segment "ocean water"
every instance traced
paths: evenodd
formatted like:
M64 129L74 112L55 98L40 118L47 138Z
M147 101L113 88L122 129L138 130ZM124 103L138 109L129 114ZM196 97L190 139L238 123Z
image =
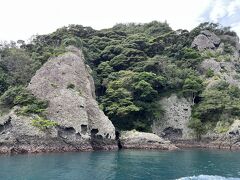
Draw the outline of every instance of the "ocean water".
M89 152L67 153L59 153L20 155L0 155L0 179L3 180L74 180L131 180L137 179L142 180L166 180L170 179L189 180L233 180L240 179L240 152L236 152L213 150L181 150L172 152L160 151L132 150L120 150L122 151L104 152Z

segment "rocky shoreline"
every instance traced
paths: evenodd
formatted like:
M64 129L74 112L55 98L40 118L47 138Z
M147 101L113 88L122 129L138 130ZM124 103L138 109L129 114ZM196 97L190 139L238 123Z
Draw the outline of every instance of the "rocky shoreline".
M135 130L131 131L126 131L122 132L120 137L116 140L93 138L91 140L75 144L74 143L64 142L63 140L55 139L39 139L37 144L35 140L32 144L28 136L26 139L27 143L15 142L15 144L0 144L0 154L14 154L37 153L49 153L53 152L57 153L64 152L76 152L99 151L116 151L122 149L131 149L154 150L158 150L171 151L185 149L210 149L233 150L240 150L240 147L238 143L234 144L226 141L222 142L215 141L208 139L204 139L199 141L192 139L185 139L168 141L154 134L150 133L139 132Z
M46 147L40 146L39 147L28 145L30 146L24 145L26 146L22 145L22 146L13 147L5 146L1 147L0 150L0 154L18 154L35 153L42 153L59 152L68 152L85 151L90 151L94 150L90 147L85 147L78 148L69 146L63 147L52 147L54 146L48 147L50 146Z
M99 150L108 151L114 150L118 150L117 146L113 145L103 146L105 147L101 148L94 149L90 146L82 147L66 146L62 147L51 146L45 147L41 146L37 147L38 146L34 146L28 145L30 146L24 145L15 147L2 146L0 149L0 154L22 154L46 153L52 153L71 152L86 152Z
M33 153L37 153L64 152L85 152L99 150L109 151L112 150L118 150L117 142L113 141L109 142L110 141L101 141L101 143L96 140L87 143L79 144L68 144L64 142L60 142L60 141L56 139L57 140L53 143L49 143L33 144L21 144L9 145L11 144L0 145L0 154L20 154Z
M223 142L209 141L205 141L187 140L177 140L179 141L175 141L174 144L175 145L179 148L182 149L194 149L198 148L203 149L213 149L230 150L240 150L240 148L239 144L233 144L229 142Z
M59 152L82 151L132 149L178 150L176 149L195 148L221 149L240 150L240 120L236 119L225 134L206 134L202 141L198 141L191 139L190 135L192 130L188 128L188 123L191 116L191 108L192 104L186 99L182 98L178 98L175 93L170 96L162 99L160 104L163 105L165 112L164 116L154 122L152 128L153 133L136 132L136 130L121 132L121 136L116 134L116 130L113 124L99 107L96 99L94 82L91 74L91 70L85 63L82 51L74 47L67 47L68 52L57 57L49 59L36 73L27 87L27 88L34 96L49 103L45 113L44 117L48 122L50 120L56 122L56 126L50 128L42 129L33 125L33 120L38 121L42 118L35 114L22 115L17 113L21 107L15 106L6 114L0 116L0 154L42 153L47 152Z
M131 130L133 131L122 131L120 139L122 148L125 149L149 149L168 150L174 150L178 149L176 146L169 141L165 140L162 138L152 133L139 132L135 130Z
M115 151L120 150L117 145L117 143L115 144L107 145L105 144L97 147L87 146L55 146L44 146L24 145L20 145L15 147L11 146L1 146L0 149L0 154L22 154L49 153L53 153L74 152L80 152L101 151ZM240 147L236 145L231 146L227 145L222 145L219 149L219 144L200 142L185 141L183 144L183 142L179 142L171 146L155 144L132 144L124 145L121 149L145 150L157 150L170 151L186 149L214 149L236 151L240 150Z

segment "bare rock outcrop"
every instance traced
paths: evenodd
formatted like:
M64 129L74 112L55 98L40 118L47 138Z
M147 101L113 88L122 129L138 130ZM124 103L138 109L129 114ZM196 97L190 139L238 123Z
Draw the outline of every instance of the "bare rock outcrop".
M104 138L115 139L115 128L109 119L104 115L103 111L99 109L95 96L94 87L92 78L87 69L81 51L71 47L71 52L65 53L64 55L51 59L46 63L44 64L42 68L38 70L36 74L32 79L28 87L29 90L37 97L49 101L49 106L47 110L47 116L48 118L57 122L62 126L67 127L71 127L75 129L76 133L79 133L83 136L89 136L93 135Z
M155 120L153 123L152 129L154 133L164 138L166 138L170 140L173 140L185 138L189 138L191 135L192 130L188 128L188 124L191 117L191 109L192 104L190 101L183 97L179 98L176 94L173 94L169 97L164 97L160 102L162 108L164 113L163 114L160 118Z
M38 152L45 151L66 151L79 150L106 149L117 148L115 141L115 129L112 123L99 107L97 102L95 99L95 93L93 80L89 72L89 67L86 66L84 62L84 58L80 50L73 47L69 47L68 52L58 57L49 59L36 73L27 87L35 96L43 100L47 100L49 105L46 111L46 115L47 119L57 122L58 126L54 127L47 131L42 131L31 124L36 115L31 115L28 117L20 116L16 114L14 109L8 114L0 118L0 151L11 151L11 149L15 149L14 151Z
M16 113L17 106L8 114L0 118L0 153L29 153L48 152L52 152L75 151L88 151L93 149L89 140L82 137L69 129L60 128L60 127L53 128L43 131L36 127L32 126L32 120L37 117L33 116L29 116L29 117L17 115Z
M205 31L201 31L201 33L197 36L195 37L193 42L192 43L191 47L196 48L200 51L202 51L206 49L215 49L219 46L221 41L220 38L213 33L207 30L203 30Z
M209 144L216 147L220 149L240 149L240 120L236 118L227 131L222 133L213 134L212 137L214 137L212 141ZM207 137L206 134L205 137ZM211 137L210 135L209 137Z
M120 139L122 147L128 149L150 149L169 150L174 150L178 149L175 145L171 144L171 142L163 139L155 134L151 133L139 132L135 130L131 130L133 131L123 131L121 134L121 135Z
M234 51L233 55L235 60L238 60L240 56L240 47L239 38L238 36L222 35L220 37L222 41L226 41L230 42L230 44L234 47Z
M229 83L229 84L238 86L240 89L240 85L239 70L239 64L238 62L230 61L225 61L219 62L217 61L213 58L209 59L207 59L203 61L200 65L199 70L202 74L206 74L207 72L207 71L211 70L215 73L213 74L217 76L220 77L216 79L213 77L209 78L208 81L207 85L207 89L210 88L216 84L220 81L223 80Z
M230 147L231 148L235 148L236 150L236 148L240 149L240 120L238 119L236 119L229 128L230 129L226 132L224 138L225 136L226 143L227 141Z
M227 133L230 135L232 135L232 137L237 138L239 138L240 141L240 119L239 121L238 119L233 122L233 123L230 127Z

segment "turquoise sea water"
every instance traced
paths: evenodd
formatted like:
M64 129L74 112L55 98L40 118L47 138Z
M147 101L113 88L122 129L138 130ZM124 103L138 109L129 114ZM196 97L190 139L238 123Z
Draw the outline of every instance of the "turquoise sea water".
M119 180L137 179L144 180L158 179L163 180L173 179L188 180L204 180L209 179L211 180L240 179L240 152L236 152L212 150L185 150L170 152L160 151L121 150L123 151L109 152L90 152L68 153L33 154L27 155L12 155L14 156L4 155L0 155L0 179L7 180L69 180L96 180L100 179Z

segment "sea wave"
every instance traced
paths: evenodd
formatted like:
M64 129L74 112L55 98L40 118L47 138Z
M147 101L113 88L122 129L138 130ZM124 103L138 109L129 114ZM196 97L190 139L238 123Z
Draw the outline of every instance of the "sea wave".
M240 178L228 177L219 176L211 175L201 175L197 176L195 176L183 177L175 180L240 180Z

